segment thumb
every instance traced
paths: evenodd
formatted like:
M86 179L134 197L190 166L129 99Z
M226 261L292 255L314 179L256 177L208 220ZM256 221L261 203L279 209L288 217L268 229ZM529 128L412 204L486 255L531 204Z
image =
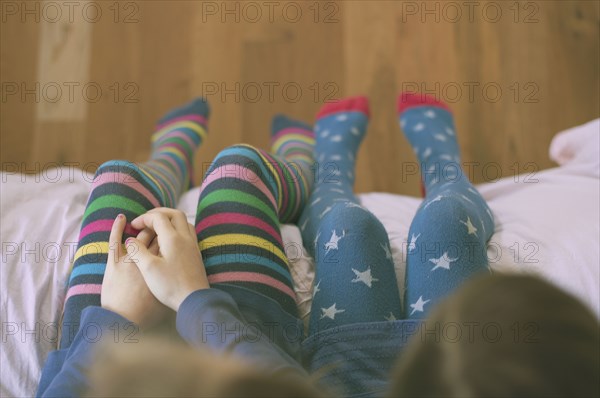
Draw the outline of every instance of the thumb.
M152 255L148 249L142 242L135 238L128 238L125 243L125 245L127 252L127 256L130 260L128 261L135 263L139 269L143 272L153 259L155 256Z

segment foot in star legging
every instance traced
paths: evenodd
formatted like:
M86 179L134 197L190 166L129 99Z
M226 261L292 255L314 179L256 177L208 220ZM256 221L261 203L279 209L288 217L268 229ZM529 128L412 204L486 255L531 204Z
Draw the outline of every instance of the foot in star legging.
M86 306L100 306L100 295L109 247L108 243L111 227L116 216L121 213L125 215L129 221L155 207L174 207L181 193L189 187L192 181L192 169L194 152L206 137L206 125L209 113L208 105L204 99L199 98L184 106L173 110L160 120L152 137L152 152L150 160L142 164L136 164L127 161L115 160L104 163L97 170L84 214L77 248L70 276L61 325L61 332L60 348L68 348L78 328L81 313ZM123 239L136 235L137 231L127 224Z
M309 126L282 116L274 118L272 129L272 154L248 145L235 145L220 152L207 172L200 191L196 220L196 232L210 286L227 290L231 287L245 289L274 300L290 315L297 316L297 303L288 261L285 252L280 231L280 223L296 221L310 194L312 183L311 167L313 162L314 134Z
M404 310L406 318L424 318L434 305L475 274L489 272L486 246L494 231L494 219L491 211L483 198L470 182L460 166L460 157L453 117L448 107L443 103L425 95L407 93L399 96L398 107L400 125L418 157L425 194L425 199L418 209L409 229L404 304Z
M316 138L315 155L319 165L314 191L299 221L305 246L315 260L316 270L313 288L313 300L308 333L312 335L321 330L358 322L373 322L400 319L402 314L400 298L388 236L381 222L371 213L362 207L354 194L355 162L358 150L366 131L369 114L367 99L362 96L324 105L318 114L315 128Z

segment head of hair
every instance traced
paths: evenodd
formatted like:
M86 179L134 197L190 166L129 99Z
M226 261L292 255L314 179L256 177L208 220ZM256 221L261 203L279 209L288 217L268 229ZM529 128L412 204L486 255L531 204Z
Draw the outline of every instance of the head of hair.
M138 343L106 344L96 351L95 361L89 372L90 387L83 395L87 397L163 397L167 396L178 397L202 396L219 397L316 397L324 396L309 380L301 377L287 377L271 376L237 358L201 351L184 344L157 337L145 337Z
M595 315L574 297L537 277L505 274L480 276L468 282L434 310L429 318L420 325L402 356L392 377L390 396L398 397L437 396L459 397L502 396L544 397L553 396L598 396L600 392L600 325Z

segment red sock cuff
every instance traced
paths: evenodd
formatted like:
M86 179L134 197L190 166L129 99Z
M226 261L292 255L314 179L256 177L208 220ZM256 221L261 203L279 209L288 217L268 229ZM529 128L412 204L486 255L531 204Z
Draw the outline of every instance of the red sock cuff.
M445 110L451 113L451 110L445 103L440 100L438 100L434 97L425 94L409 92L404 92L398 96L397 110L399 114L410 108L421 106L428 106L437 107Z
M324 104L319 111L316 116L317 119L337 113L342 112L348 112L350 111L361 112L369 118L370 114L367 96L357 96L342 99L337 101Z

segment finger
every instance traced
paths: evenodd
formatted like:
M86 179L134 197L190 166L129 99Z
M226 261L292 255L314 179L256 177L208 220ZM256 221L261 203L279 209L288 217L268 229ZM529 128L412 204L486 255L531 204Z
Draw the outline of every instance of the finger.
M139 241L147 247L149 247L151 243L154 239L156 235L155 231L149 228L144 228L136 237Z
M149 228L153 230L159 237L166 238L175 235L175 230L169 218L165 214L161 212L153 211L153 209L135 219L137 222L137 224L133 226L140 229Z
M191 236L196 240L197 240L197 235L196 230L194 225L188 223L188 228Z
M187 231L187 224L188 224L186 215L182 211L175 209L162 207L160 208L155 208L149 211L149 213L159 213L165 215L169 220L172 224L175 230L181 234L185 234Z
M124 230L126 222L126 218L123 214L119 214L115 219L112 226L111 231L109 238L109 244L108 261L118 262L123 253L122 254L121 244Z
M159 255L160 248L158 243L158 239L153 239L149 247L148 248L149 252L154 255L157 256Z
M153 259L155 256L150 253L148 248L144 245L136 238L127 238L125 245L130 262L134 262L142 272Z

